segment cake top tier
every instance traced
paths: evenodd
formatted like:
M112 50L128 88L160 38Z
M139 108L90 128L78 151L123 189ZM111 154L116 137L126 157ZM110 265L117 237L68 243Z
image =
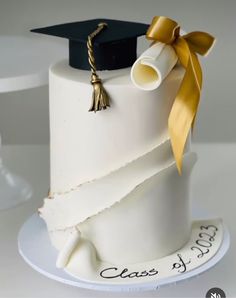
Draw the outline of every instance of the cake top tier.
M129 67L134 63L137 57L137 36L145 35L149 25L141 23L122 21L107 19L94 19L83 21L63 24L30 30L33 32L45 34L69 39L69 65L77 69L90 70L90 65L88 59L88 37L98 28L99 24L105 24L101 31L92 38L92 48L97 70L111 70Z

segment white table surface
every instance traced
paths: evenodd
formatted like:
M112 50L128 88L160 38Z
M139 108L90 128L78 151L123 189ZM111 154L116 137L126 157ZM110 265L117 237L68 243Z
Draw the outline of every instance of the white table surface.
M45 36L33 33L30 33L26 36L0 36L0 93L15 91L37 87L48 84L48 69L51 64L56 61L64 58L68 56L68 45L64 42L59 41L58 39L46 37Z
M162 288L155 292L148 292L124 294L120 293L95 292L90 290L84 290L68 286L46 278L33 270L22 260L17 251L17 235L20 228L23 223L38 207L42 205L42 200L48 190L49 180L49 151L48 146L8 146L3 148L3 155L5 163L13 170L24 177L31 182L34 188L34 195L32 200L24 204L12 209L0 212L0 298L6 298L11 297L18 298L22 297L26 298L41 298L106 297L205 297L206 292L213 287L221 287L226 293L227 297L236 297L236 205L235 185L236 183L236 144L199 144L193 146L199 156L199 160L193 172L192 185L193 200L198 206L216 214L221 215L228 227L231 235L231 246L228 253L219 264L209 271L198 277L181 283L175 286Z

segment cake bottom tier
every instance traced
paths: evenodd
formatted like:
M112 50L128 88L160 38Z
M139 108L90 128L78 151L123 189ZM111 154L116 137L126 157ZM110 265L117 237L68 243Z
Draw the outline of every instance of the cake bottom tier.
M189 181L191 170L196 160L196 153L188 153L184 155L183 170L183 174L179 176L175 163L172 164L137 186L131 193L120 201L78 224L77 227L80 230L83 240L90 243L94 251L94 256L99 260L113 264L121 265L148 261L161 258L172 253L182 247L189 239L191 228L191 224L189 190ZM74 227L55 230L49 232L52 243L59 251L63 248Z

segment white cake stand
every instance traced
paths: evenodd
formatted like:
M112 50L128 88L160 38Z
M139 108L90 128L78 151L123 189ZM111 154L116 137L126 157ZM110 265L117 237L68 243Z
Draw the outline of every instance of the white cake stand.
M38 38L32 35L31 37L23 36L0 36L0 47L1 51L0 60L0 93L4 93L37 87L48 84L48 69L50 64L58 59L65 58L67 54L66 51L67 47L46 38ZM31 198L33 192L30 184L22 178L10 172L4 164L1 157L1 135L0 137L0 210L7 209L24 202Z
M119 292L156 290L163 286L172 284L173 285L184 280L192 278L197 276L210 269L221 260L229 248L230 240L229 234L227 229L224 225L224 237L220 248L216 254L207 262L197 268L185 273L168 278L161 279L154 282L139 283L130 285L131 284L112 284L104 284L88 282L74 278L73 276L69 275L64 271L55 267L58 252L51 245L45 223L37 214L35 214L29 218L22 227L18 236L18 248L21 255L26 262L34 269L47 277L66 284L82 288L106 291ZM207 218L209 217L201 215L201 218Z

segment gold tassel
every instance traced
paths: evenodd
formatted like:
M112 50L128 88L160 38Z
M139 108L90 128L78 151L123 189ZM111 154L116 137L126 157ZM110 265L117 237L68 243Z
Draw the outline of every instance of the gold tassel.
M93 112L99 111L103 109L105 109L110 106L109 103L109 98L107 93L102 84L101 80L98 76L94 75L92 75L91 79L91 83L93 86L92 104L89 110L90 111L95 111Z
M110 106L109 101L109 97L106 91L103 86L102 81L99 77L96 71L95 57L94 56L92 41L95 36L100 33L103 29L107 27L107 23L99 23L97 29L92 33L88 36L87 46L88 50L88 59L91 69L92 74L91 77L91 83L93 87L93 89L92 104L89 110L90 111L95 111L93 112L99 111L103 109L105 109Z

